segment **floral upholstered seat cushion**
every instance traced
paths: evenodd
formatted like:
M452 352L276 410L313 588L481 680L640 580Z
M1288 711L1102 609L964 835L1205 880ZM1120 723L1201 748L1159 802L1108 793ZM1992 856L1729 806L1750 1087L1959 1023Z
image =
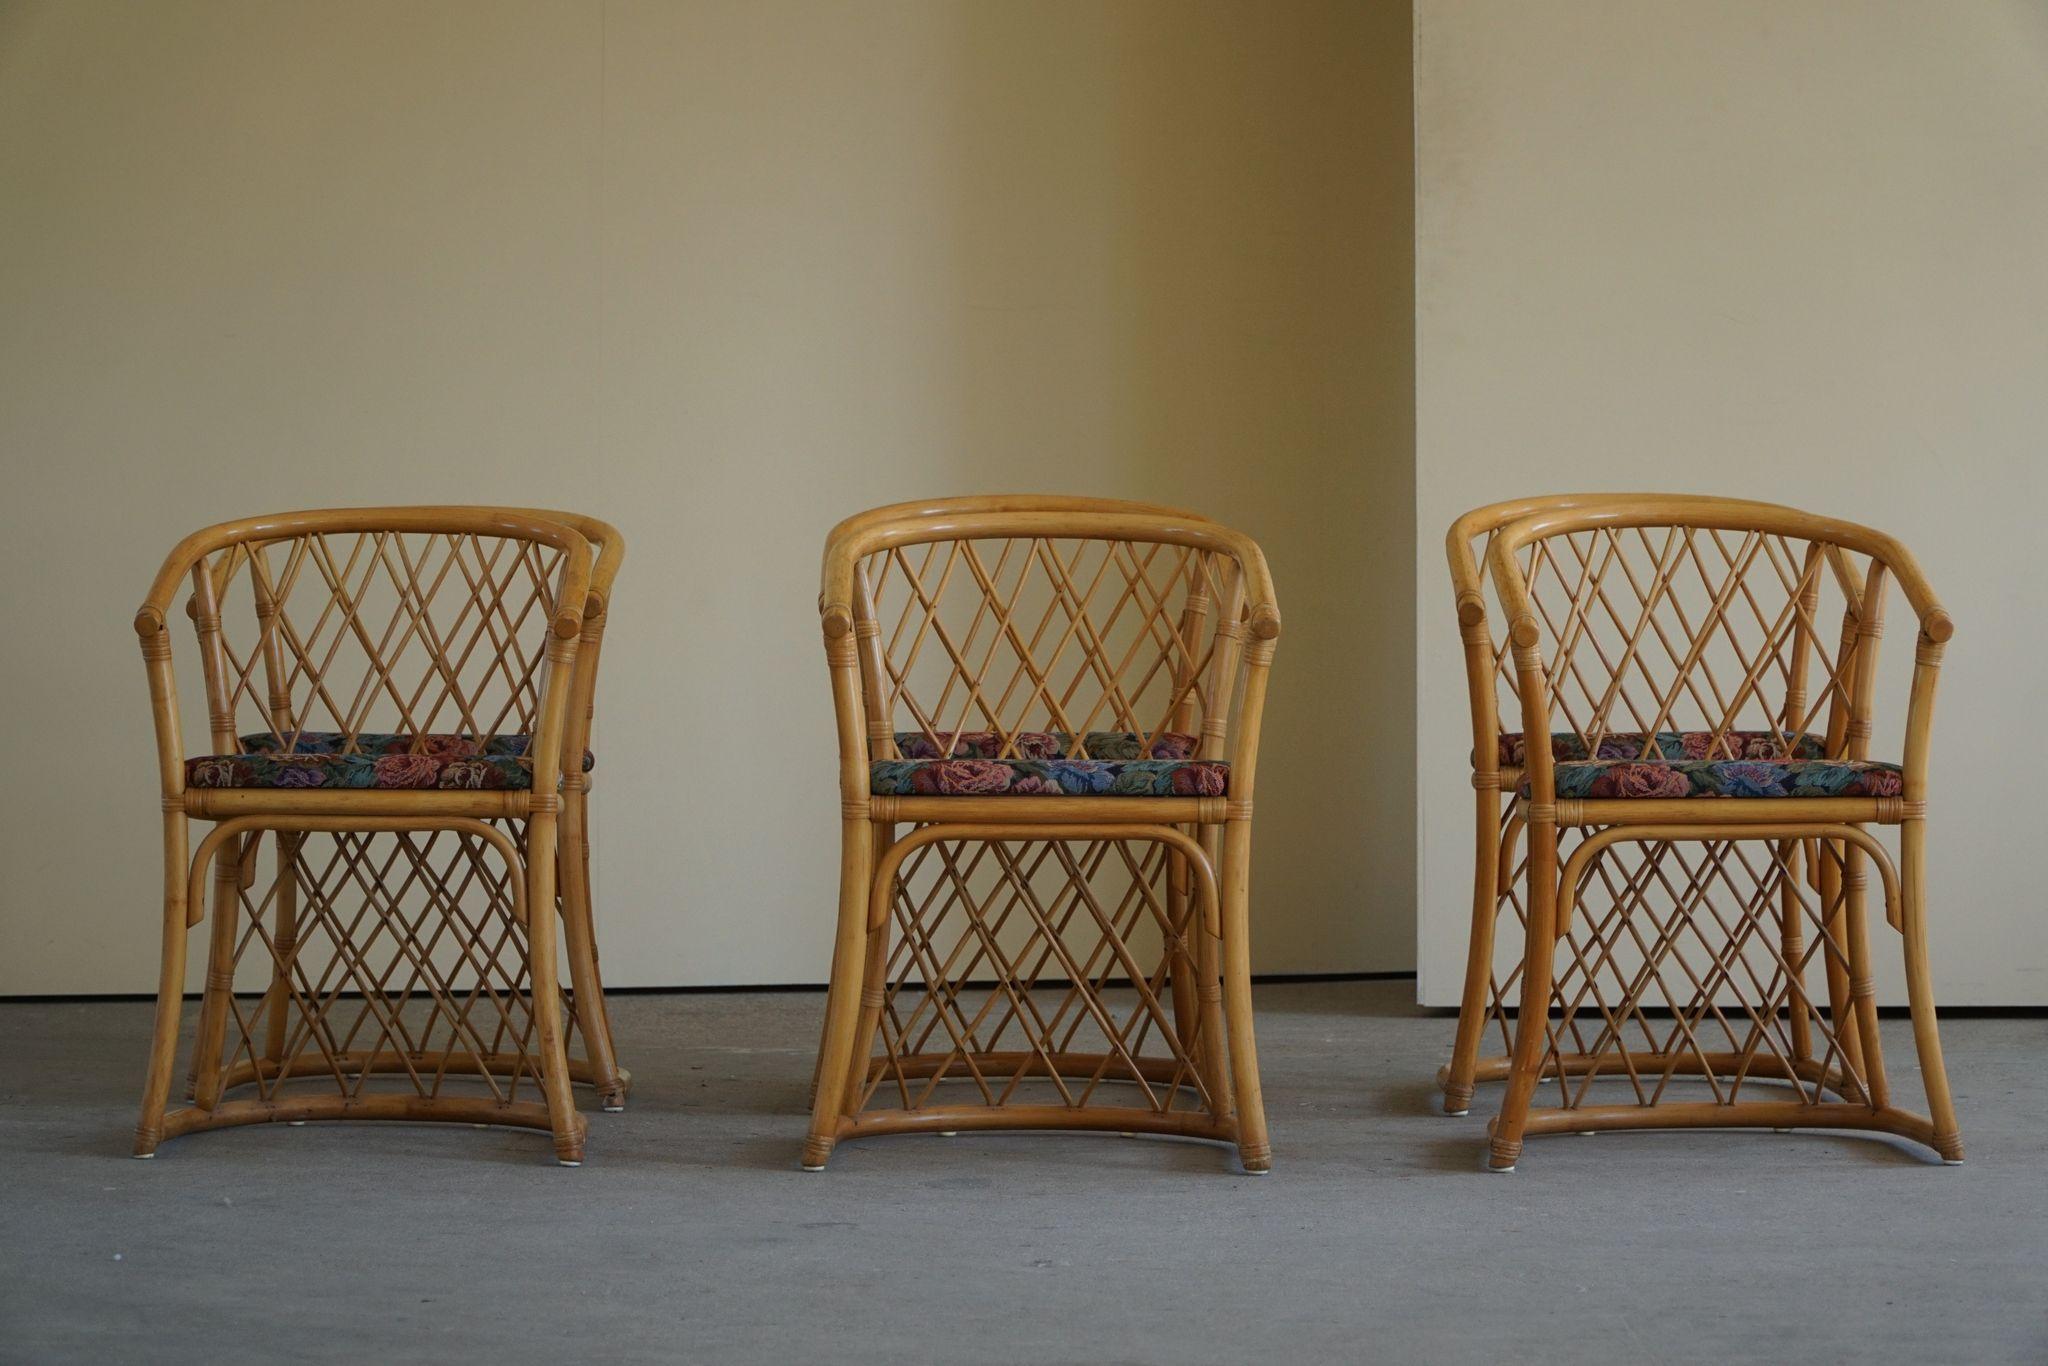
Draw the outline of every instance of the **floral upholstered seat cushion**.
M949 758L878 760L871 764L871 793L877 795L1135 796L1210 797L1227 795L1229 763L1218 761L1145 759L1115 760Z
M201 756L186 760L186 786L197 789L254 788L330 788L404 790L526 790L533 786L528 734L508 734L478 738L456 734L359 734L348 753L348 737L341 733L303 732L282 736L267 732L241 736L242 753ZM584 771L594 768L594 756L585 751Z
M1717 739L1712 731L1657 731L1653 746L1647 745L1645 732L1606 732L1598 738L1596 753L1589 753L1587 738L1573 731L1551 734L1551 757L1558 762L1597 760L1638 760L1651 763L1658 757L1667 760L1807 760L1825 757L1823 737L1802 733L1788 746L1785 739L1769 731L1725 731ZM1524 767L1527 755L1525 735L1515 732L1499 735L1498 763L1508 767Z
M1003 734L993 730L937 732L935 736L921 731L897 732L894 737L899 756L904 760L965 759L995 760L1010 757L1029 760L1066 758L1072 750L1072 734L1060 732L1013 731L1014 754L1006 757ZM1197 736L1173 732L1157 732L1147 746L1144 736L1131 732L1093 731L1082 736L1082 754L1089 760L1192 760L1198 745Z
M1010 732L983 731L897 732L894 738L900 758L875 760L871 767L871 793L876 795L1161 796L1223 796L1228 790L1228 763L1194 759L1199 741L1194 735L1161 731L1150 738L1131 732L1088 731L1080 738L1083 757L1071 758L1075 739L1069 732Z
M1787 759L1688 760L1653 761L1611 760L1559 761L1554 768L1556 794L1560 798L1595 799L1609 798L1648 799L1716 797L1723 798L1875 797L1900 796L1903 772L1897 764L1868 760ZM1529 797L1532 788L1526 776L1520 786L1520 796Z

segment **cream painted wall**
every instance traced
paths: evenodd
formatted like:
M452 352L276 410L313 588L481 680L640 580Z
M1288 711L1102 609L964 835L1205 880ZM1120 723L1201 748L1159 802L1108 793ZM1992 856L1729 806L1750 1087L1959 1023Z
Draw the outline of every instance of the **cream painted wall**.
M1277 972L1405 968L1411 962L1414 829L1408 793L1341 774L1410 771L1413 612L1409 32L1405 5L1349 3L598 3L13 3L0 8L0 499L5 785L0 794L0 993L139 992L154 986L156 829L145 690L128 620L161 556L182 532L233 514L336 503L481 500L581 506L619 522L632 545L605 660L596 860L608 977L616 985L821 981L834 899L832 740L813 600L823 533L849 510L930 493L1036 488L1176 500L1236 522L1267 544L1288 620L1271 699L1256 886L1257 968Z
M1427 1004L1456 1004L1467 920L1471 834L1462 667L1439 538L1462 510L1530 492L1649 487L1777 499L1885 527L1913 545L1960 627L1946 657L1935 736L1931 930L1939 999L1946 1004L2048 1002L2048 897L2037 869L2039 795L2025 734L2048 705L2040 515L2048 494L2048 8L2034 0L1974 0L1966 4L1636 0L1419 0L1416 9L1420 895L1420 991ZM1897 1000L1896 938L1882 933L1883 989Z

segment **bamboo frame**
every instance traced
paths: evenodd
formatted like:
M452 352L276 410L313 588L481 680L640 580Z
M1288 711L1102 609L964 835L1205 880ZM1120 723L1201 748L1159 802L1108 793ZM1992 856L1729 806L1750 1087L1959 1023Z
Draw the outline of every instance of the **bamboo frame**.
M227 522L188 536L167 557L134 621L150 685L163 813L165 883L158 999L134 1154L150 1158L166 1137L229 1125L316 1118L436 1120L546 1129L563 1165L582 1161L587 1125L571 1103L553 917L532 918L529 906L556 906L562 762L571 738L571 694L588 701L589 674L576 668L594 572L590 543L559 519L507 509L423 507L320 510ZM169 622L174 595L187 579L204 678L211 752L233 755L246 711L291 754L317 714L336 722L345 754L376 715L398 714L398 731L424 737L445 717L474 739L523 734L531 790L189 789ZM187 1107L169 1108L189 932L205 919L207 872L214 873L206 976ZM239 652L221 602L236 583L254 595L257 637ZM253 950L270 960L269 984L251 1009L239 1004L235 968ZM249 899L264 838L276 842L279 872L260 905ZM486 1088L487 1096L442 1094L451 1067ZM336 1094L283 1093L287 1081L328 1075ZM369 1078L404 1074L413 1094L366 1091ZM335 1014L345 988L363 1002L352 1025ZM187 848L192 818L217 822L195 851ZM333 857L314 867L306 841L329 841ZM308 949L315 939L330 950L316 980ZM360 891L360 909L348 918L335 892ZM431 1010L418 1036L403 1019L408 1008ZM397 898L423 895L428 905L410 919ZM438 1026L449 1036L440 1049L423 1046ZM370 852L378 836L393 842L381 860ZM461 908L482 896L482 920ZM622 551L610 546L606 584ZM226 1094L252 1084L255 1099Z
M888 1133L1031 1129L1165 1133L1234 1143L1247 1172L1271 1169L1252 1025L1247 932L1252 801L1265 685L1281 623L1264 557L1248 537L1178 509L1080 498L1008 495L892 505L846 519L828 537L819 607L840 740L841 896L804 1169L821 1170L841 1139ZM1230 758L1227 797L874 795L870 761L895 756L899 720L948 746L968 724L986 725L1010 755L1034 714L1068 737L1075 758L1090 729L1199 735L1196 756ZM971 1018L963 983L980 973L1000 986ZM1150 970L1134 956L1133 935L1158 935L1163 958ZM1130 888L1112 905L1098 893L1108 869ZM949 914L967 922L948 953L937 927ZM972 1086L982 1103L941 1100L942 1084ZM1137 1104L1109 1104L1104 1082L1139 1093ZM1136 1004L1120 1023L1112 993L1127 992ZM1036 993L1064 989L1055 1010L1041 1011ZM1024 1094L1032 1081L1058 1092L1044 1103ZM901 594L901 615L884 617L883 597ZM1045 595L1044 613L1022 605L1029 589ZM1104 1045L1075 1048L1084 1024ZM871 1108L886 1089L901 1103ZM1002 1047L1012 1028L1027 1046Z
M1472 942L1457 1045L1443 1076L1447 1111L1463 1112L1477 1079L1508 1080L1488 1155L1493 1171L1513 1170L1528 1133L1657 1127L1851 1128L1896 1133L1959 1163L1963 1153L1940 1054L1925 942L1924 843L1932 702L1943 648L1954 628L1910 554L1894 539L1856 525L1767 504L1683 496L1601 495L1528 500L1479 510L1453 524L1448 546L1465 644L1479 801ZM1920 624L1897 797L1559 798L1550 736L1558 713L1593 753L1605 736L1685 729L1679 719L1703 718L1713 747L1769 702L1768 730L1783 753L1812 742L1829 758L1867 759L1883 598L1895 578ZM1864 864L1878 867L1889 923L1901 932L1916 1041L1931 1119L1891 1105L1876 1022L1864 918ZM1511 1058L1478 1059L1477 1026L1503 1013L1509 983L1491 981L1493 923L1505 905L1525 912L1526 934ZM1524 739L1524 771L1502 769L1494 688L1510 661ZM1673 1027L1663 1041L1632 1049L1625 1037L1654 989L1672 1006ZM1844 601L1840 646L1829 654L1815 611L1824 584L1833 584ZM1481 537L1508 638L1493 637L1471 547ZM1624 949L1642 958L1619 1003L1604 998L1599 975L1615 973ZM1711 1102L1666 1101L1666 1085L1677 1075L1697 1076L1714 1094ZM1636 1105L1595 1104L1588 1088L1603 1078L1635 1087ZM1741 1089L1763 1078L1793 1086L1798 1099L1743 1099ZM1619 845L1643 850L1619 885L1604 857ZM1605 1022L1589 1047L1576 1019L1589 1002ZM1596 884L1611 898L1590 920L1573 911ZM1868 826L1900 826L1896 866ZM1560 1105L1532 1110L1536 1087L1557 1080ZM1715 1051L1699 1037L1717 1028L1739 1047ZM1545 573L1558 606L1544 606L1531 585ZM1825 999L1806 986L1818 957ZM1501 794L1523 790L1504 821ZM1561 833L1577 840L1561 858Z
M625 554L624 538L616 527L590 516L553 510L503 509L569 526L587 540L595 556L586 604L562 756L561 854L558 887L577 1029L584 1040L585 1059L570 1058L571 1071L594 1088L605 1112L624 1111L631 1086L631 1073L619 1065L603 987L590 880L589 815L590 775L582 771L582 757L590 748L598 667L616 579Z

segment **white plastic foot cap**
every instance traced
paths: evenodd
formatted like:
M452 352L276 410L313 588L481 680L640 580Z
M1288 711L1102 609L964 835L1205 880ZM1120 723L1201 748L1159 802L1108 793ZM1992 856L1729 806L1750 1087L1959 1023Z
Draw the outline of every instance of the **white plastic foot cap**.
M308 1121L300 1120L295 1121L287 1121L288 1127L304 1127ZM481 1128L486 1126L479 1125L475 1127Z
M581 1160L568 1160L557 1158L558 1166L567 1167L579 1167L583 1164Z
M157 1154L153 1151L149 1152L133 1154L133 1157L137 1160L147 1160L154 1159Z
M939 1136L949 1138L958 1136L959 1131L939 1131Z
M602 1107L605 1113L620 1113L625 1111L626 1107L623 1103L618 1104L607 1104Z
M1963 1159L1943 1159L1942 1165L1952 1167L1959 1167L1965 1164Z
M825 1171L824 1165L809 1165L807 1164L800 1167L802 1171L815 1173Z
M1464 1117L1470 1114L1469 1108L1444 1112L1447 1117Z

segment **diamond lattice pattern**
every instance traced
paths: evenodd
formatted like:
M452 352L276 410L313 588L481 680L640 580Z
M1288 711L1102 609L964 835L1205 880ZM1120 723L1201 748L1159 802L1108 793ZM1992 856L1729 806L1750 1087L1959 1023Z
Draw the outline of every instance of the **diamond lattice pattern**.
M1070 757L1082 758L1082 737L1089 731L1123 731L1149 738L1165 730L1202 735L1205 723L1227 721L1241 655L1242 594L1235 560L1214 552L1146 542L1019 538L947 541L887 549L860 566L860 614L878 630L877 648L864 656L869 693L883 730L923 731L932 740L961 731L995 731L1002 739L1001 757L1018 757L1014 736L1021 731L1060 732L1073 737ZM1219 728L1202 750L1204 757L1221 757Z
M911 1111L929 1104L1124 1106L1154 1113L1213 1112L1215 1102L1196 1063L1205 1044L1198 1010L1177 1021L1169 981L1176 970L1191 984L1198 918L1176 907L1168 891L1171 858L1162 846L1126 841L933 842L906 858L891 906L893 926L876 1047L863 1102Z
M382 531L304 536L231 546L194 570L194 600L214 717L230 718L235 735L272 731L283 749L298 731L342 733L347 753L360 733L455 733L483 738L532 731L545 682L547 634L564 552L515 538Z

